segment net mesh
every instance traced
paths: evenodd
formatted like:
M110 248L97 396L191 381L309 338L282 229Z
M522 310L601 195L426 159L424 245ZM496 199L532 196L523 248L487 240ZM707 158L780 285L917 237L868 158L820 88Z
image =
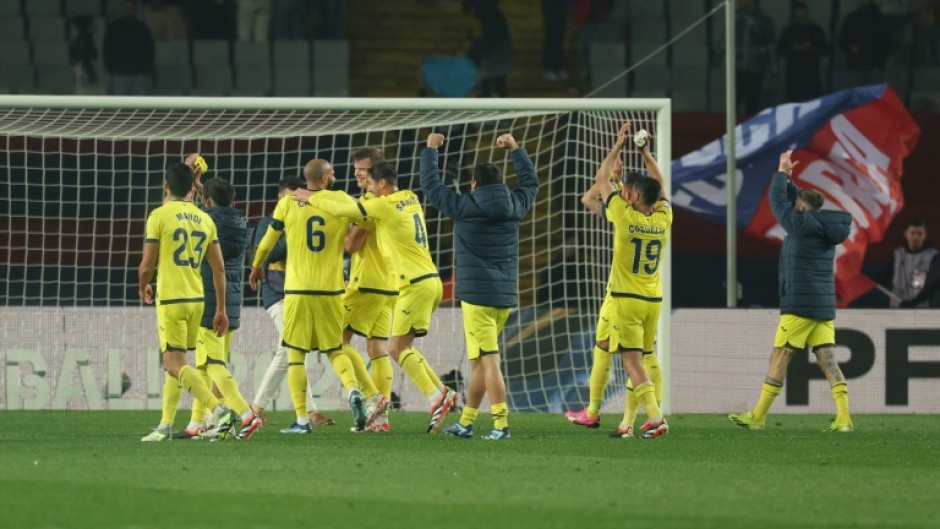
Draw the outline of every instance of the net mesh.
M136 289L146 216L162 201L163 168L193 152L201 152L210 165L209 175L228 178L237 189L236 204L253 223L274 210L279 179L299 175L305 161L321 157L335 164L337 187L357 196L350 151L365 145L378 146L397 167L404 186L418 191L418 156L429 132L442 132L447 138L440 160L445 184L463 193L469 192L470 173L477 163L493 162L503 170L511 189L517 181L506 151L495 147L496 136L509 131L531 155L542 185L534 208L520 227L519 303L503 334L504 366L512 409L556 411L585 404L595 325L609 270L611 243L607 223L585 211L579 200L625 119L657 136L657 113L650 111L511 112L487 110L335 111L76 109L0 109L0 157L7 179L0 187L2 251L5 271L0 286L0 306L8 390L1 395L0 408L46 407L159 407L160 370L154 311L138 302ZM452 222L426 204L429 245L445 284L445 301L435 318L430 335L416 342L439 374L469 377L459 311L452 299L455 260ZM252 396L277 342L276 331L246 283L244 322L233 343L234 371L247 398ZM323 408L342 401L339 385L322 365L310 377L322 379L317 391ZM424 399L397 370L394 389L404 409L424 409ZM615 366L606 406L622 408L622 371ZM642 161L636 149L625 150L626 169L642 170ZM282 391L276 405L290 408L288 391ZM130 389L120 389L122 372L130 378Z

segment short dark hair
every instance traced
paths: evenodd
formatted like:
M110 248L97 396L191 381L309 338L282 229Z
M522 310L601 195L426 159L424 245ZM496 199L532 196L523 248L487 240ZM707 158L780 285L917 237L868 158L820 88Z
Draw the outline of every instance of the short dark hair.
M635 186L637 181L641 178L643 178L642 174L636 171L627 171L623 176L621 180L624 188L631 188Z
M165 179L172 194L178 197L184 197L189 193L193 186L193 173L191 168L183 163L175 162L168 165L165 175Z
M495 164L489 163L481 163L476 166L471 180L477 182L478 187L483 187L488 185L501 184L503 183L503 176L500 170Z
M307 187L305 181L297 177L286 177L278 182L278 192L280 193L286 190L294 191L294 190Z
M234 187L230 182L218 177L215 177L208 180L204 185L204 193L209 198L217 205L223 207L230 207L234 201L236 191Z
M797 193L797 198L802 201L813 211L820 210L824 204L825 198L820 191L813 189L802 189Z
M913 227L926 228L926 223L924 219L920 218L913 218L908 221L907 227Z
M396 170L393 164L383 160L373 165L371 172L372 180L379 181L384 180L394 186L398 186L398 178Z
M662 187L657 179L650 177L642 176L636 179L635 188L640 195L644 203L652 205L656 203L660 196Z
M353 161L360 161L365 159L369 159L372 161L373 165L380 162L385 161L384 155L379 148L372 146L356 148L352 153L352 157Z

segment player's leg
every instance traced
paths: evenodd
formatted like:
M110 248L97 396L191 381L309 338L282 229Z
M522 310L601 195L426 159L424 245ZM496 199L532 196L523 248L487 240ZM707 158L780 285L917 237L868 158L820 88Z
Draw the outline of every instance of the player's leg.
M376 387L361 355L351 344L352 335L357 334L364 337L368 337L372 321L377 313L381 310L381 306L377 304L378 299L362 292L358 290L347 290L342 298L341 309L343 313L343 352L349 357L359 388L367 399L378 395L379 391Z
M283 299L271 305L266 310L275 325L278 335L278 345L273 357L262 378L251 404L252 411L263 420L266 425L268 421L265 411L276 395L280 385L287 373L287 348L281 344L283 337Z
M367 351L370 358L371 376L373 382L381 397L370 402L369 409L372 423L369 429L373 431L390 431L388 419L388 408L391 402L391 388L394 374L392 368L388 350L388 340L391 328L391 316L398 296L385 295L380 297L379 307L372 322L372 326L366 341Z
M768 368L758 401L752 410L739 414L729 414L729 420L742 427L753 430L764 428L767 414L775 399L782 391L788 366L796 350L803 350L808 334L812 327L811 320L791 315L782 315L776 330L773 349L770 358Z
M368 417L365 407L366 403L356 371L356 361L362 363L361 357L353 350L351 354L343 348L343 313L342 296L308 296L310 300L311 314L311 321L315 323L312 329L313 340L310 348L319 350L327 356L336 374L348 395L348 400L353 417L355 431L361 431L365 428ZM366 371L363 363L362 371Z
M611 326L610 321L612 306L612 298L608 293L603 301L598 318L595 343L593 350L593 358L589 381L589 406L579 411L570 411L565 413L566 418L575 425L597 428L600 426L600 411L607 385L610 377L611 355L609 350Z
M280 432L287 434L309 434L312 430L307 412L307 375L305 361L306 353L312 348L314 315L311 306L310 296L287 294L284 300L284 323L282 344L287 348L287 373L288 387L295 412L295 421Z
M655 438L668 432L668 427L661 413L655 394L655 386L649 377L643 364L643 351L651 350L655 336L648 336L650 328L655 331L658 322L659 304L628 298L616 298L614 311L615 321L613 327L618 339L624 369L633 384L633 394L638 402L646 409L649 419L644 426L644 438ZM621 423L616 433L620 433L619 437L632 437L632 425Z
M835 334L833 321L821 321L816 323L815 327L808 337L807 344L813 351L817 358L817 363L829 382L837 411L837 416L826 431L849 432L855 430L849 411L848 389L846 380L834 356Z
M468 359L471 365L471 373L469 383L467 387L467 399L465 403L459 420L455 423L444 428L443 431L447 434L462 438L471 438L473 434L473 424L478 415L479 408L486 393L486 383L485 372L480 360L480 344L476 337L476 324L473 319L476 314L472 312L474 305L462 302L462 316Z
M240 439L247 440L260 428L262 421L253 412L239 390L237 382L227 367L231 348L231 343L234 331L230 330L220 338L212 329L200 328L200 341L206 352L206 371L210 379L221 392L227 403L239 416L242 421L237 435Z
M485 383L486 393L491 404L491 412L494 423L493 430L482 439L489 440L503 440L511 438L508 419L509 414L505 381L502 371L498 346L498 337L504 326L509 314L509 308L501 308L476 306L471 310L473 326L477 343L480 349L480 365L483 370Z

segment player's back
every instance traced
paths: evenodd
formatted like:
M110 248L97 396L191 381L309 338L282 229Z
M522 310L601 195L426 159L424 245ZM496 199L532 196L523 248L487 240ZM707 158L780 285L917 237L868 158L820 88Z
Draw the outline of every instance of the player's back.
M157 295L158 303L189 301L194 302L203 302L203 287L200 267L211 244L218 244L216 227L210 216L188 201L180 200L173 200L153 210L147 221L147 242L155 242L159 244L159 254L157 266Z
M615 226L613 261L610 282L610 290L614 296L626 294L649 300L662 300L662 286L660 276L660 265L672 220L672 212L668 202L660 200L654 205L652 214L647 215L628 205L621 195L616 195L608 202L607 217Z
M304 202L298 202L289 195L280 200L273 215L274 224L281 223L284 229L287 245L287 255L286 274L284 290L285 294L298 293L316 293L333 294L342 293L345 287L342 266L344 242L349 220L331 215ZM354 202L352 198L341 191L320 190L316 194L333 200Z
M355 222L369 232L360 250L352 254L350 273L350 289L364 288L384 290L398 290L397 278L392 268L388 263L390 259L383 255L379 245L375 222L370 219ZM371 192L366 192L359 198L360 202L366 202L377 199Z
M393 268L398 277L398 287L409 284L412 280L438 272L429 252L423 208L417 196L411 190L400 190L379 199L387 203L388 212L379 222L379 244L383 254L387 255L392 261Z

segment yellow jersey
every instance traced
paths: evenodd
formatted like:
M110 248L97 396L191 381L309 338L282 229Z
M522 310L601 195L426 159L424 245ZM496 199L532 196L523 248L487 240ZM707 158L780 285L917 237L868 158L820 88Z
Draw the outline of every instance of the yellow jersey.
M319 197L311 198L311 202L328 212L341 216L374 220L377 228L376 232L380 251L387 260L387 264L397 277L397 284L399 288L421 279L436 276L438 272L428 249L427 233L422 206L417 196L411 190L399 190L394 193L350 206L344 203L333 200L324 200Z
M620 194L614 193L609 197L606 212L607 219L614 225L614 240L613 261L610 280L610 292L612 296L632 297L649 301L662 301L662 288L660 276L660 266L669 231L673 220L673 215L669 202L663 199L657 201L651 214L647 215L631 207Z
M375 221L371 219L364 219L354 222L369 233L359 251L352 254L349 290L378 291L385 293L397 293L398 289L396 277L388 264L389 260L382 254L378 244L378 236ZM359 198L360 203L375 199L371 192L367 192Z
M295 201L289 194L279 201L272 216L274 220L268 229L270 234L272 230L284 232L287 246L287 257L284 294L339 295L344 292L343 263L344 242L349 221L326 212L307 203ZM341 191L319 190L313 195L327 197L336 200L345 200L354 205L356 201Z
M177 199L166 203L151 212L147 219L145 243L158 243L157 280L157 303L204 302L204 292L200 267L211 244L219 244L216 226L209 215L189 201Z

